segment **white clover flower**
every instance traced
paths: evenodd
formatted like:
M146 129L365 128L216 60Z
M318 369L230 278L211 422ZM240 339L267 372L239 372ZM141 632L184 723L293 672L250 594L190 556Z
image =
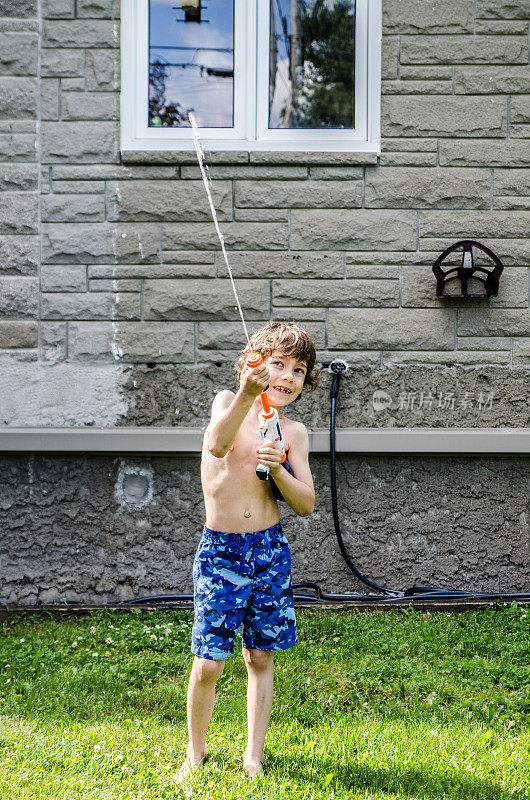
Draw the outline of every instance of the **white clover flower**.
M105 643L112 644L113 642L113 641L111 637L107 637L105 641L107 642Z
M94 657L98 657L100 655L96 652L94 652L93 655Z
M20 641L20 643L23 643L25 640L25 638L21 638Z
M77 647L77 641L73 641L75 642L72 642L72 647L75 647L73 648Z
M12 665L8 664L3 665L6 667L4 668L10 668L10 666Z
M96 634L96 629L93 625L90 629L90 633L94 634L95 632Z
M101 745L97 744L93 746L95 751L100 751L101 749Z
M152 639L157 640L157 636L155 634L151 634L150 637Z

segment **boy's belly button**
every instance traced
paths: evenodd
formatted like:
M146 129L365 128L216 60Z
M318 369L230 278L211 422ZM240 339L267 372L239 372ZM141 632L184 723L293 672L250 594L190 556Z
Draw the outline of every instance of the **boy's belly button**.
M251 516L251 512L249 510L245 510L244 512L244 516L245 518L249 518Z

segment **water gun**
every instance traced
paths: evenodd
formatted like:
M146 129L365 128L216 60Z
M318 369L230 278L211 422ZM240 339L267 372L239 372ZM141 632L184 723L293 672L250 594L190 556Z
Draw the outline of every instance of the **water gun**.
M275 409L271 409L266 393L265 392L260 395L262 405L262 409L258 414L259 428L262 439L276 442L280 447L282 451L281 464L285 461L286 457L279 419L278 413ZM260 353L251 353L247 358L247 366L252 369L263 363ZM269 480L270 469L267 465L258 464L256 471L257 477L261 480Z

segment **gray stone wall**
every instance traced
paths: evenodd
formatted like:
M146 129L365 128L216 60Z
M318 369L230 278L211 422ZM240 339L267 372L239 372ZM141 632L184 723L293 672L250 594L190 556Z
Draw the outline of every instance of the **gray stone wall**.
M203 523L198 458L136 458L13 456L0 465L1 500L0 603L113 602L161 594L193 594L192 565ZM484 458L477 462L472 459L355 457L344 456L338 462L339 504L344 540L349 553L361 573L382 586L402 590L414 585L488 591L527 591L527 567L530 559L527 502L530 473L529 459ZM332 522L327 458L320 456L312 459L318 505L312 517L300 518L281 504L284 527L292 552L293 582L315 581L327 592L371 592L351 574L339 553Z
M357 154L214 153L214 195L247 317L253 328L272 318L300 320L313 334L323 363L338 355L347 358L361 375L371 374L374 391L384 375L414 393L427 364L456 383L474 383L468 372L479 367L492 376L494 395L516 397L530 362L529 272L530 134L528 31L529 8L526 0L454 0L438 4L425 0L383 0L381 155L378 159ZM192 382L199 371L217 383L217 363L225 366L222 383L234 381L230 363L244 341L193 153L119 154L120 28L118 0L23 0L3 3L0 21L2 119L0 126L0 368L19 403L2 396L0 424L142 424L138 365L172 372L174 386ZM495 250L506 265L498 298L482 301L438 301L431 265L443 248L463 237L476 237ZM500 424L471 410L466 414L445 414L441 424ZM527 424L514 407L504 419L505 424ZM74 385L83 389L84 404L66 400ZM378 417L376 424L408 424L394 414Z
M339 397L337 426L527 426L529 422L530 312L529 304L530 136L529 6L527 0L383 0L381 155L293 153L212 153L215 200L250 329L270 320L297 320L313 334L323 364L339 356L351 363ZM233 368L243 337L193 153L119 153L120 29L119 0L4 0L0 14L0 426L205 425L215 391L236 384ZM196 460L180 459L133 460L132 478L124 480L127 463L112 459L10 456L1 459L2 599L6 602L62 599L109 600L190 587L189 572L203 517ZM524 588L527 557L527 461L505 459L358 459L344 456L339 474L347 536L363 570L376 580L408 587L413 581L507 590ZM358 590L341 562L332 534L326 467L322 457L312 457L319 507L308 520L286 515L295 579L312 578L332 590ZM432 264L444 247L464 237L480 239L505 263L498 298L470 302L437 300ZM320 390L296 403L292 413L313 428L329 424L329 375L323 374ZM155 486L146 505L131 508L115 488L120 475L127 495ZM373 400L376 391L387 397L381 407Z

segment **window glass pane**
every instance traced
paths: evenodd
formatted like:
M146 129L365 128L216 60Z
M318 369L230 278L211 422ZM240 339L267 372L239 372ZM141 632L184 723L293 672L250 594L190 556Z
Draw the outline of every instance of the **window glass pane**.
M269 128L354 128L354 46L355 0L270 0L269 116Z
M149 127L189 127L188 112L193 111L200 127L233 127L234 43L234 0L149 0Z

